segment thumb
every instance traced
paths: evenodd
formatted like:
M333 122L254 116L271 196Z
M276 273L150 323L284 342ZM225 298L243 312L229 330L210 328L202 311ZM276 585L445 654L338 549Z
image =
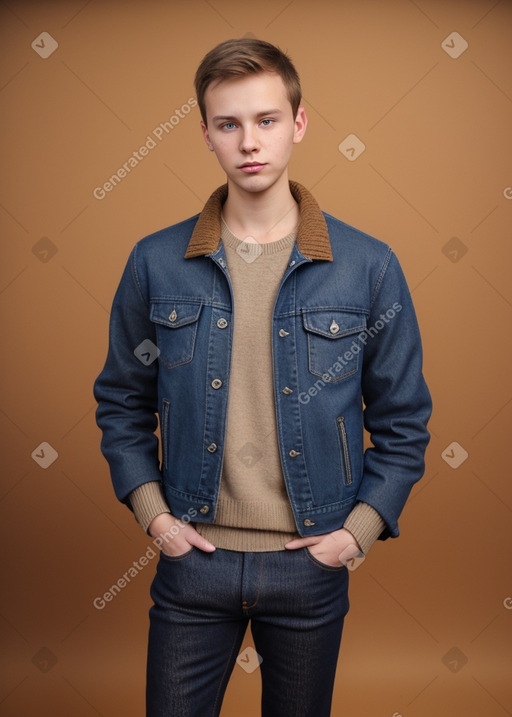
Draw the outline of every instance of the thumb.
M285 544L285 549L296 549L304 547L315 544L319 542L319 536L311 536L303 538L297 538L292 540Z
M192 545L203 551L212 552L216 549L214 545L205 538L198 533L194 528L186 537L188 542Z

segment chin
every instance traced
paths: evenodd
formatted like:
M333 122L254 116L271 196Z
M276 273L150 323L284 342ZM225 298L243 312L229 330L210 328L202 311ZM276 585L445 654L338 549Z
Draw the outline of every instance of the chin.
M276 182L278 178L274 176L270 177L258 176L247 177L248 181L236 181L230 177L230 181L236 184L241 189L250 193L258 193L266 190L272 187Z

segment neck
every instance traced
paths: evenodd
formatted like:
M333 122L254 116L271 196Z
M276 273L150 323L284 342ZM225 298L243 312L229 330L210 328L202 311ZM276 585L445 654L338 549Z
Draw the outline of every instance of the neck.
M272 186L262 192L249 192L242 189L228 180L228 196L223 207L223 216L226 223L234 234L240 238L251 236L260 243L265 243L277 240L295 230L298 224L299 216L299 208L290 191L287 173L283 173L282 177Z

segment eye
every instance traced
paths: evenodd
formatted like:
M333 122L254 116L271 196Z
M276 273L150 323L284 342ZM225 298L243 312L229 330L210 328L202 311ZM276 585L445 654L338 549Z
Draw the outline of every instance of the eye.
M274 120L269 118L266 118L261 121L262 125L267 127L272 125L271 124L275 121Z
M222 125L222 128L225 129L230 130L236 126L235 123L231 122L227 122Z

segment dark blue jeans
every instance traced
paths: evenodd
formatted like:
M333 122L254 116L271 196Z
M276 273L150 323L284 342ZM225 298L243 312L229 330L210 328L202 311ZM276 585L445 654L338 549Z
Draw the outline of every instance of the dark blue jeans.
M348 609L348 570L344 567L331 567L315 559L307 548L266 552L241 552L217 549L212 554L193 548L182 556L169 557L161 553L151 591L154 604L150 610L147 681L147 717L216 717L220 713L223 697L249 622L257 654L249 651L241 656L240 666L253 669L261 659L262 717L326 717L330 715L333 687L344 619Z

